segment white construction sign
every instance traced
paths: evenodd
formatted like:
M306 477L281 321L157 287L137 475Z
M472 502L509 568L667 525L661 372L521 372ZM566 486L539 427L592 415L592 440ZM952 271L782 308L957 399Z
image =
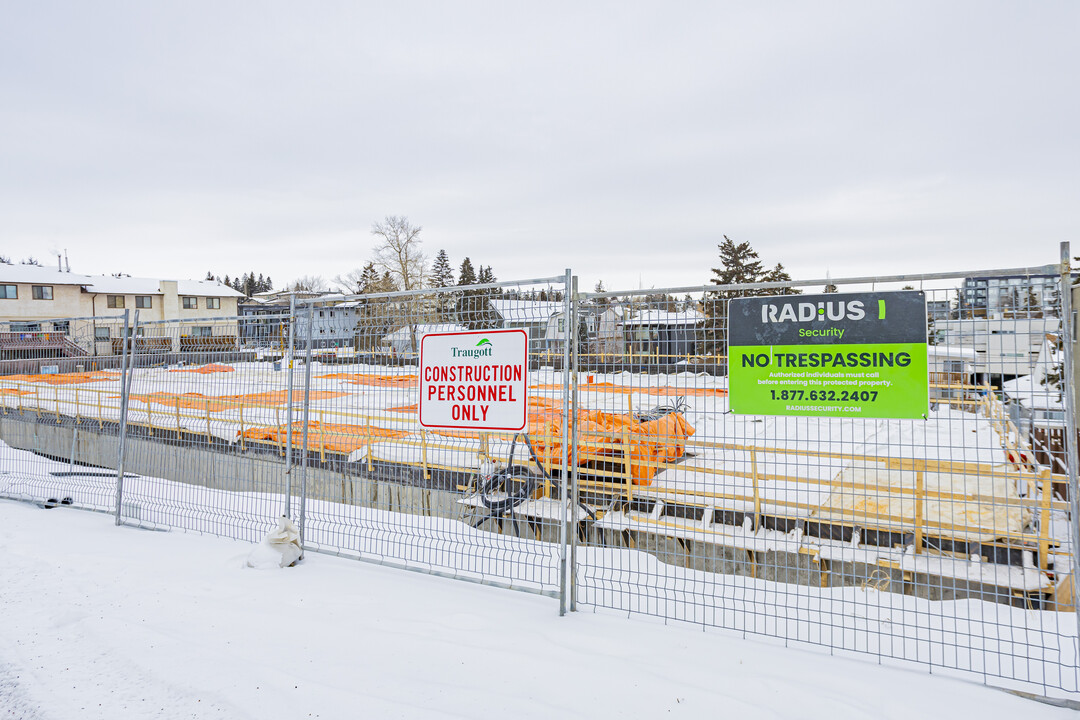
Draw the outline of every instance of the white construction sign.
M527 424L528 356L528 334L523 330L492 330L484 331L426 334L420 341L419 423L422 427L514 431L524 430Z

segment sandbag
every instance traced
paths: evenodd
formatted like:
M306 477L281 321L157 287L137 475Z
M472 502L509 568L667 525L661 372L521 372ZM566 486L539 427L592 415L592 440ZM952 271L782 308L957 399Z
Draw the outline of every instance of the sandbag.
M266 535L259 545L254 548L246 560L246 566L258 569L281 568L294 566L302 556L302 551L299 532L296 526L289 518L282 516L277 519L277 527Z

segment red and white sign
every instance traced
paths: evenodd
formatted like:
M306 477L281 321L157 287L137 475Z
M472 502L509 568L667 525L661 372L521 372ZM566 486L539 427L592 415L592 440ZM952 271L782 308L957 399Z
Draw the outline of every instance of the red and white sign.
M421 427L516 431L524 430L527 424L528 354L528 334L523 330L492 330L486 331L426 334L420 341L419 423Z

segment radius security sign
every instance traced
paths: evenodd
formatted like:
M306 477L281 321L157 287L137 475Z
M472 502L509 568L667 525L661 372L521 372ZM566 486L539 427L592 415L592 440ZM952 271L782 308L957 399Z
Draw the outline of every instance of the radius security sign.
M523 330L491 330L487 331L425 334L420 341L419 422L422 427L435 428L518 431L525 429L527 421L528 353L528 334Z
M920 291L810 295L731 299L729 307L729 405L738 414L882 418L922 418L928 411L927 324L924 292Z

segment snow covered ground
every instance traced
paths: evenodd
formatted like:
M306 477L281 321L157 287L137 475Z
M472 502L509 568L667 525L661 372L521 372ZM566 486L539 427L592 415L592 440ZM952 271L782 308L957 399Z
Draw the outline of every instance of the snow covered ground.
M590 603L862 652L854 662L736 639L722 631L696 632L686 625L658 629L647 617L628 622L613 613L557 619L555 601L310 554L299 568L277 572L242 569L249 544L182 533L159 533L112 526L109 516L0 501L0 546L9 560L0 577L0 710L15 708L13 717L339 717L538 716L561 712L624 717L713 712L720 706L757 715L845 716L981 712L987 717L1050 711L993 691L873 666L875 655L971 670L967 677L1033 690L1076 687L1076 615L1035 611L976 601L935 602L865 587L821 589L675 567L639 550L583 548L579 555L583 600ZM654 478L654 489L680 493L739 489L735 477L707 470L747 471L753 460L747 452L714 447L719 440L802 450L801 456L761 451L755 460L765 472L828 480L844 469L844 461L812 454L817 451L996 463L1004 453L989 419L943 407L921 421L863 421L804 418L755 419L727 414L726 397L691 394L687 417L697 429L689 459ZM411 563L461 575L481 575L549 591L558 584L558 546L476 530L461 522L316 501L308 502L308 542L332 551ZM249 543L268 530L284 502L279 494L225 491L142 476L125 481L125 515L139 523L238 537ZM72 496L76 507L112 510L114 479L98 475L66 476L67 465L0 445L0 494L29 499ZM415 431L415 416L388 410L416 402L415 389L360 384L331 366L313 373L313 391L344 393L313 402L313 421L360 422ZM198 393L203 396L280 392L287 375L253 363L230 372L201 375L161 368L137 372L132 393ZM281 405L204 410L135 402L131 421L216 435L234 442L239 428L285 421ZM5 404L94 419L119 417L118 382L110 379L87 387L47 387L33 395L5 394ZM617 412L667 401L646 387L722 389L725 380L691 375L645 376L614 374L595 379L635 388L633 395L583 388L583 406ZM762 495L765 505L790 498L814 509L827 495L814 486L789 488L779 483ZM447 464L466 468L480 445L471 439L444 438ZM374 456L418 461L419 444L376 442ZM829 560L875 562L866 550L837 543ZM774 542L796 552L791 537L740 537L727 544ZM559 379L543 370L537 391ZM902 547L894 564L907 570Z
M0 545L4 562L0 578L0 717L39 720L79 718L549 718L557 716L635 718L729 716L760 718L1075 717L1074 711L1040 704L972 683L739 638L722 632L593 612L557 617L557 603L549 599L310 553L295 569L252 570L243 565L252 544L187 533L161 533L114 526L111 516L62 508L43 510L30 504L0 499Z

